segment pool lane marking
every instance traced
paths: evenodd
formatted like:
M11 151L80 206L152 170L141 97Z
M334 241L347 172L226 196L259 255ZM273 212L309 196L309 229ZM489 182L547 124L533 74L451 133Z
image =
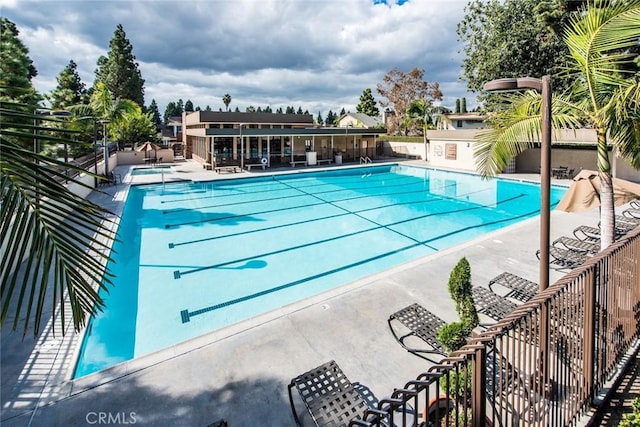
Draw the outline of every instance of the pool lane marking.
M203 223L212 222L234 218L238 218L276 212L295 208L317 206L323 204L331 204L344 211L345 209L335 205L335 203L371 197L399 195L404 194L420 193L426 191L423 189L418 190L382 194L366 195L357 196L340 199L332 202L326 201L309 193L300 192L304 194L288 196L287 198L310 196L322 201L321 203L314 203L270 210L253 212L242 214L235 214L226 216L187 222L170 224L165 224L165 229L186 225L190 225ZM458 200L457 198L453 198L442 195L433 195L429 192L433 197L426 201L437 200ZM476 193L475 191L458 196L459 197ZM228 206L233 206L241 203L233 203ZM252 203L250 200L242 204ZM401 203L394 203L390 205L398 205ZM176 211L162 213L169 214ZM487 191L485 189L476 192ZM425 202L424 200L415 203ZM278 197L276 200L283 199ZM439 189L444 189L444 186ZM348 213L353 213L347 210Z
M320 278L370 262L411 249L422 246L422 243L415 243L408 246L381 254L344 266L339 267L300 279L288 283L251 294L192 311L185 309L181 310L180 313L182 323L188 323L193 317L253 299L276 292L304 283L308 281ZM514 220L521 217L526 217L536 212L535 210L515 217L499 220L468 227L438 236L424 241L426 243L438 240L470 229L497 224Z
M352 189L334 189L310 193L302 192L302 194L276 197L271 197L263 199L255 199L228 203L199 206L198 209L216 208L219 207L230 206L238 204L245 204L266 201L278 200L282 199L299 197L310 194L320 194L341 192L348 191L359 191L365 189L381 188L378 186L368 186L366 187L356 187ZM277 190L266 190L262 192L257 191L255 192L243 193L242 196L248 196L256 194L261 194L274 191L279 191L290 190L294 188L297 192L298 188L285 185L285 187ZM191 208L180 208L161 212L164 214L170 214L179 213L192 210ZM199 198L200 199L218 198L233 196L240 196L237 194L230 195L222 195ZM416 185L419 183L411 184L404 183L400 184L394 184L385 187L405 187L409 185ZM388 195L383 193L383 194L367 195L364 197L381 196ZM404 192L397 193L387 193L391 195L396 194L404 194ZM414 191L414 192L425 191L424 187L423 189ZM326 185L336 185L334 184L323 184ZM195 199L186 199L189 200L197 200ZM452 184L449 186L453 186L456 184Z
M276 226L230 234L221 235L183 242L173 243L168 244L169 249L188 244L205 242L238 235L244 235L269 230L288 227L333 217L338 217L351 214L351 212L342 210L345 213L330 216L284 224ZM430 193L431 199L403 202L397 202L354 211L354 213L359 213L381 209L396 206L415 204L423 204L442 201L443 200L458 200L458 197L462 197L481 192L486 190L485 189L463 194L453 198L441 195L437 195ZM212 222L236 217L233 215L207 220L203 220L196 222ZM279 209L278 211L282 210L297 209L305 208L309 206L317 206L320 204L311 204ZM264 211L262 212L255 212L247 214L237 215L237 217L251 216L266 213L272 213L276 211ZM346 201L361 198L372 197L374 196L358 196L350 198L337 200L334 203ZM418 217L414 217L410 220L418 219L442 213L441 211L434 214L429 214ZM409 192L393 193L394 195L403 194L417 193L418 191ZM443 213L459 212L460 210L449 211ZM396 222L388 225L391 226L396 225ZM507 199L498 203L510 201ZM487 207L487 205L479 205L482 207ZM524 196L522 194L517 197ZM166 225L165 228L170 228ZM443 190L446 186L441 188Z
M180 246L196 243L200 243L225 238L262 232L282 228L290 227L317 221L350 215L352 213L343 211L342 213L303 220L269 227L235 233L225 234L182 242L175 243L173 242L168 245L170 249ZM438 202L444 200L442 197L431 197L433 198L399 203L392 203L358 210L353 212L359 213L396 206L414 204L422 204ZM288 208L285 210L296 209L306 209L309 205L302 205ZM257 212L249 215L261 214L264 212ZM216 221L218 219L207 220L210 222ZM348 199L340 199L339 202L344 201ZM221 219L226 219L226 217Z
M303 190L298 189L292 186L290 187L299 191L335 207L344 211L352 214L379 227L384 228L407 239L411 240L419 244L419 241L413 237L401 232L392 229L385 225L381 224L354 211L350 210L338 205L334 202L323 199L315 194L309 193ZM425 246L437 251L437 249L429 245L425 244ZM289 184L283 183L287 186Z
M193 311L187 309L181 310L180 314L183 324L189 322L191 318L208 312L239 303L265 295L292 287L305 282L323 277L331 274L386 257L390 255L404 251L421 245L415 242L414 244L378 255L353 263L300 279L272 288L268 289L242 297L231 300Z
M211 198L230 197L234 196L256 194L263 192L279 191L283 188L276 188L257 191L245 191L239 194L224 194L199 197L195 197L176 199L161 201L161 203L176 203L186 201L207 199ZM374 178L383 178L381 179L377 179L376 182L402 180L409 180L414 177L394 174L389 172L373 175ZM314 184L301 186L298 188L305 188L321 186L334 185L340 186L345 184L362 182L362 177L357 175L358 179L350 182L340 182L336 183L318 182L315 180ZM282 181L272 179L270 180L263 180L255 184L244 184L243 188L260 187L267 183L274 183L282 185ZM227 191L231 192L235 189L222 187L210 189L214 191ZM304 181L296 179L298 182L313 181L310 179L304 180ZM349 175L350 179L356 175ZM285 186L286 190L290 186ZM330 177L333 178L340 178L338 177Z
M419 241L415 238L407 237L404 234L390 228L389 227L415 220L424 218L474 210L485 208L484 204L467 208L427 214L405 220L398 221L384 226L375 222L362 217L365 221L372 223L374 227L355 232L329 238L306 243L300 245L266 253L252 255L252 256L203 267L182 271L178 270L174 271L174 279L178 279L185 275L199 272L241 262L263 257L269 256L328 242L383 228L417 243L419 245L424 245L436 251L439 249L427 244L434 239L429 239L425 241ZM518 198L524 196L524 193L498 202L495 204L502 204ZM496 222L509 221L519 216L507 218ZM491 224L494 222L490 222L486 224ZM473 229L478 226L472 226ZM483 224L477 225L482 226Z

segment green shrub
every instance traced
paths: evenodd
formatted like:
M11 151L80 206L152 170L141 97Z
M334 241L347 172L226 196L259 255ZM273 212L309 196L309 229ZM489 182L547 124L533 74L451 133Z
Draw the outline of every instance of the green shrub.
M462 306L467 297L471 295L471 271L469 263L465 256L456 264L456 265L450 274L448 285L448 290L452 299L456 304L456 310L459 316L462 317Z
M449 353L459 349L466 344L467 337L469 336L469 331L466 325L462 322L452 322L444 325L438 332L437 339Z
M640 398L636 398L632 404L633 412L629 414L625 414L622 420L619 425L621 427L640 427Z
M467 295L464 299L461 305L461 314L460 312L461 321L467 329L467 333L470 335L473 330L479 323L479 319L472 295Z

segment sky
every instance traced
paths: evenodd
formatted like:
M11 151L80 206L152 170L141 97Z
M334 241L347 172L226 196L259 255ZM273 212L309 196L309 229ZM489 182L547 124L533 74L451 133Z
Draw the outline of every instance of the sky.
M0 15L15 23L38 73L33 82L39 93L48 94L57 86L56 78L71 59L77 63L80 77L88 87L92 86L98 57L108 54L110 41L118 24L122 24L145 83L145 105L155 100L162 115L168 102L181 99L203 109L208 105L215 111L225 108L221 98L228 93L232 98L230 109L244 111L248 107L301 108L324 118L329 110L354 112L364 90L370 88L377 101L383 100L375 88L393 67L407 73L414 68L424 69L424 81L439 83L444 96L440 104L453 109L458 98L466 97L469 110L475 106L475 94L467 92L466 84L461 78L462 55L455 28L462 19L467 0L240 0L175 1L165 0L59 1L0 0Z

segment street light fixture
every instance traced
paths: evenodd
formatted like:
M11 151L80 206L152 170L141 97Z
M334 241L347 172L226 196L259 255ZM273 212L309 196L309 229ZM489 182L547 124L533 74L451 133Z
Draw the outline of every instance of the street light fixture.
M541 177L540 224L540 255L539 278L539 288L541 292L549 286L549 257L550 235L550 185L551 177L550 173L551 155L551 77L547 75L540 78L511 78L495 80L485 83L483 90L490 92L496 92L513 91L523 89L532 89L540 92L542 97L541 114L542 125L540 171Z
M247 124L243 123L240 123L239 126L239 135L241 148L240 165L241 170L244 170L244 144L242 132L242 128Z
M532 89L541 93L542 102L541 107L541 157L540 161L541 187L540 212L540 253L539 276L539 290L543 291L548 288L549 282L550 221L550 185L551 177L550 173L551 155L551 111L552 91L551 76L546 75L541 78L533 78L529 77L500 79L485 83L483 89L488 92L507 91L512 91L524 89ZM540 357L543 384L545 388L549 381L549 339L548 304L541 304L541 333L540 346L541 352ZM550 390L540 388L539 392L546 393Z
M108 120L101 120L97 121L103 125L103 149L104 171L104 175L108 177L109 171L109 167L108 163L109 157L109 150L107 140L106 125L111 122Z

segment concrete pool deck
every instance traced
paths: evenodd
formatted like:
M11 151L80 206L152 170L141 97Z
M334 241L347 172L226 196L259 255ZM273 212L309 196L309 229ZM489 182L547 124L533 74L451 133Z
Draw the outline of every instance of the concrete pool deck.
M223 418L232 426L294 426L286 389L292 377L332 359L338 363L349 378L369 388L377 398L383 398L429 368L431 364L406 352L396 342L387 328L387 318L393 312L413 302L418 302L448 322L457 320L455 310L446 288L450 271L463 255L470 261L473 285L486 285L491 278L506 270L537 282L538 262L535 253L538 248L539 218L533 218L455 247L362 279L325 293L155 353L73 381L69 379L81 337L72 333L54 337L47 326L38 340L5 330L1 333L2 391L2 414L0 422L3 426L70 426L98 424L100 417L114 424L204 426ZM130 175L122 165L116 172L124 176L124 184L105 188L105 193L92 193L89 198L117 213L123 209L127 185L157 181L158 175ZM249 172L221 174L204 170L195 161L174 164L175 173L165 174L165 183L180 179L205 180L274 173L259 169ZM551 239L568 234L578 225L597 225L598 209L584 213L551 212ZM511 178L538 181L538 175L519 175ZM560 279L561 273L551 269L551 282ZM290 172L288 167L277 171Z

